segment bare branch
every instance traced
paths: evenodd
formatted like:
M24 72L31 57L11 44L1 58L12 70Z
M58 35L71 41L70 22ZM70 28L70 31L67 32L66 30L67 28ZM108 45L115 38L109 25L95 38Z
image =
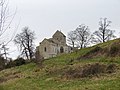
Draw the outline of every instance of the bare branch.
M98 43L103 42L105 42L115 37L114 32L114 31L109 29L111 22L112 21L108 21L107 18L101 18L99 22L99 30L94 32L93 35L95 38L93 38L97 40L92 40Z
M27 58L28 59L32 59L33 55L33 48L34 50L33 43L34 38L35 40L34 34L35 36L34 32L31 31L28 27L24 27L22 31L22 33L16 35L15 39L14 40L15 44L19 45L21 52L22 56L23 55L25 54Z

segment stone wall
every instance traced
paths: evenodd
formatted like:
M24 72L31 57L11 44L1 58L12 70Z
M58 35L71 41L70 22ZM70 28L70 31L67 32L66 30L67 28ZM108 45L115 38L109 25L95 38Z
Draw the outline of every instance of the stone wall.
M57 43L62 45L66 45L66 37L61 31L57 31L53 36L53 41L54 39L56 43L57 41Z
M56 46L56 44L52 43L51 43L45 39L46 40L42 40L44 41L39 45L40 56L41 54L44 58L45 60L47 58L56 56L57 54L54 49Z

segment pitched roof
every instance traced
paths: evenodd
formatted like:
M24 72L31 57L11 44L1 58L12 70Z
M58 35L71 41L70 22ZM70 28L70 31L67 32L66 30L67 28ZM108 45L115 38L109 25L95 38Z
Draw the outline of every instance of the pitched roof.
M53 35L54 36L57 34L61 34L66 37L61 31L57 30Z
M55 43L52 39L46 39L48 42Z
M45 38L43 41L45 40L51 43L57 44L52 38L48 39Z

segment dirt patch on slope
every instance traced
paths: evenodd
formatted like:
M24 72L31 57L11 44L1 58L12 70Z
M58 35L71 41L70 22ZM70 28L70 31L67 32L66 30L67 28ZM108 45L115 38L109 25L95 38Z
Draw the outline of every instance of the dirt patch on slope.
M90 51L83 55L77 58L77 60L83 59L87 59L92 58L104 56L109 57L113 57L120 56L120 40L115 42L114 42L111 44L106 45L106 47L102 47L98 46L93 47Z
M71 68L66 71L63 76L67 78L79 78L92 77L97 76L97 77L102 74L110 74L116 72L116 71L118 68L119 67L115 64L110 64L108 65L97 63L93 64L89 64L85 65L82 67Z
M84 55L83 55L78 58L77 59L77 60L84 59L93 58L104 54L104 51L101 47L97 46L95 47L88 52Z
M15 72L11 73L6 73L4 76L0 77L0 83L3 83L13 79L20 78L21 77L20 72Z

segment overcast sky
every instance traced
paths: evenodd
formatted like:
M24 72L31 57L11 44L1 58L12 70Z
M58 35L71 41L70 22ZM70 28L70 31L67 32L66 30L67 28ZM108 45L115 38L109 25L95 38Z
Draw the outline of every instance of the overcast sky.
M120 0L9 0L9 5L11 10L14 11L17 6L17 12L12 25L13 28L15 24L16 25L20 22L19 29L18 27L17 33L19 33L23 27L28 26L31 30L35 31L36 35L36 42L35 40L36 45L39 45L39 41L40 43L44 38L48 38L52 36L56 30L61 30L66 36L69 31L74 30L76 29L78 25L83 24L84 24L88 25L91 31L92 32L98 29L98 23L100 18L102 18L107 17L109 21L110 20L112 21L111 28L115 30L116 30L117 33L120 32Z

